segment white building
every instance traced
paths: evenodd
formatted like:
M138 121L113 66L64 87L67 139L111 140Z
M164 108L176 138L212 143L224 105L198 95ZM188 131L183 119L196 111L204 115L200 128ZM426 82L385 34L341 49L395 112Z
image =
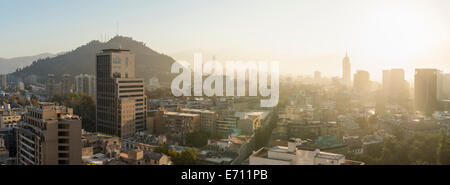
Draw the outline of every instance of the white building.
M90 95L95 99L96 95L96 77L92 75L85 74L81 74L75 77L75 86L76 92L89 94Z
M281 146L277 146L270 148L262 148L251 155L249 159L249 164L252 165L341 165L347 162L344 155L325 152L323 152L318 149L314 150L310 150L302 149L297 148L298 143L292 140L288 141L288 147Z

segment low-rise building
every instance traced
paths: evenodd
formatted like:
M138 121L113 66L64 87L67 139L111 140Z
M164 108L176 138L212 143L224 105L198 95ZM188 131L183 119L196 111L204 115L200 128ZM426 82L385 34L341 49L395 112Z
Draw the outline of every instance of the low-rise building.
M276 146L269 148L264 147L257 151L252 154L249 159L249 164L252 165L341 165L345 164L346 160L344 155L325 152L320 151L319 149L309 150L301 149L297 148L297 142L290 140L287 147L281 146Z

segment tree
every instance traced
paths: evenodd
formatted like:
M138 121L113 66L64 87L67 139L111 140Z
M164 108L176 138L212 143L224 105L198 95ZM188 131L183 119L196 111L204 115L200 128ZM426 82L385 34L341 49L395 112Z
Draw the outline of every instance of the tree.
M446 165L450 165L450 140L446 133L444 132L442 132L437 151L437 164Z
M169 155L169 149L168 145L160 145L156 147L155 146L154 152L158 153L162 153L168 155Z
M88 131L92 132L96 131L95 124L96 126L96 107L95 103L93 99L90 95L82 93L76 93L78 92L73 93L69 92L64 95L64 97L53 96L53 100L67 107L69 107L73 108L74 113L82 118L82 128Z
M174 149L172 149L168 150L168 154L171 158L172 162L176 165L194 165L198 163L198 153L196 149L192 148L184 148L181 153L180 153Z
M207 145L208 141L211 137L209 133L200 131L196 132L189 133L186 137L186 142L188 146L195 147L199 147L199 148L204 146Z

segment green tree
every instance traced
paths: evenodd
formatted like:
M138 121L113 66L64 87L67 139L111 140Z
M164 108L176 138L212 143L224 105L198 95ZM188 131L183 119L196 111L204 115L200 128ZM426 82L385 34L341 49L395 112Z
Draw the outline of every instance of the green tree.
M442 132L437 151L437 164L446 165L450 165L450 140L446 133L444 132Z
M211 137L210 133L199 131L198 132L194 132L190 133L186 136L186 142L188 146L195 147L199 147L199 148L204 146L207 145L208 141Z
M196 149L187 147L189 148L184 148L181 153L173 149L168 150L168 154L171 158L172 162L176 165L194 165L198 163L198 153Z

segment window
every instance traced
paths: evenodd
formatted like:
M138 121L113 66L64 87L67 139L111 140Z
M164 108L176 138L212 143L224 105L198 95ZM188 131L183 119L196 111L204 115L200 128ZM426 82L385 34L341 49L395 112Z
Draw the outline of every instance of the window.
M69 136L69 132L61 131L59 131L58 134L58 136Z
M58 127L60 129L69 129L69 124L59 124Z
M121 61L120 57L116 56L113 58L113 64L120 64L121 62Z
M68 151L69 150L69 146L58 146L58 150L63 151Z
M119 72L114 72L113 74L113 78L121 78L121 73Z
M69 142L69 140L67 139L58 139L58 143L63 144L68 144Z
M63 158L68 158L69 157L69 153L58 153L58 157Z

